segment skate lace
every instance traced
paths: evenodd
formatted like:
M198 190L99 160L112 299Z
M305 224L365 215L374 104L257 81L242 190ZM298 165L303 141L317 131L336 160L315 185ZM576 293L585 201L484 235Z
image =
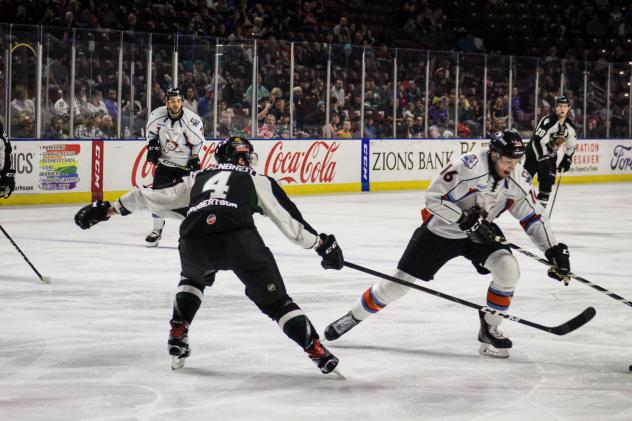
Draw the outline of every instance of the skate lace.
M498 330L497 326L491 325L490 325L488 330L490 334L491 335L497 339L505 339L504 335L503 334L500 330Z

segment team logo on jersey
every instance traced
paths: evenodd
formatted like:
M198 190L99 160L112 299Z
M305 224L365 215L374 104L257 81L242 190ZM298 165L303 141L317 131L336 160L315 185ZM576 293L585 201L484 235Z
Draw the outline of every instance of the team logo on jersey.
M192 125L196 127L201 123L199 119L195 117L192 117L190 121Z
M462 160L467 168L471 169L477 164L478 160L477 156L474 154L470 154L472 155L466 155L462 157Z
M271 283L273 284L268 284L267 286L267 290L270 292L272 292L276 290L276 288L275 284Z
M213 225L216 221L216 215L212 214L209 214L206 219L206 223L209 225Z

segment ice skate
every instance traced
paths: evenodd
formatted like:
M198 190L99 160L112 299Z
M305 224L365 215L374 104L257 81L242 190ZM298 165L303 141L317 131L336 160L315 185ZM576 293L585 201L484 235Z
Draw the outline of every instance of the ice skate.
M511 340L507 338L498 330L498 326L489 324L485 320L485 312L479 312L480 324L481 324L478 336L478 339L481 344L479 348L479 355L501 358L509 358L509 350L512 346Z
M154 229L147 235L145 240L146 242L146 247L156 247L159 245L159 241L161 238L162 233L162 229Z
M322 345L318 339L314 339L305 349L308 354L310 359L318 366L322 373L327 374L333 371L339 363L339 359L332 354L329 350Z
M349 312L337 320L328 325L325 330L324 334L327 340L332 341L337 339L344 334L350 330L360 322L360 320L358 320Z
M190 356L190 350L188 342L188 326L187 322L170 320L171 329L168 342L168 351L172 358L172 370L180 369L184 367L186 358Z

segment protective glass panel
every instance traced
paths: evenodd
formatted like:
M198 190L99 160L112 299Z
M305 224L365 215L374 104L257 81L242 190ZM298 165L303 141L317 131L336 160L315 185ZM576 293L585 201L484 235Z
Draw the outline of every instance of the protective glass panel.
M257 57L258 71L261 76L261 83L259 88L262 94L269 93L260 98L257 109L258 133L259 138L269 139L290 138L290 108L289 104L290 94L290 70L291 42L281 41L272 38L258 43L257 48Z
M218 67L219 74L226 82L224 89L219 92L217 117L218 125L217 131L219 137L238 135L249 137L253 137L252 128L251 109L253 93L253 89L256 89L257 98L269 97L269 92L265 92L262 87L254 88L252 82L253 43L246 44L217 45L219 62Z
M458 102L459 106L458 111L458 136L465 138L479 138L483 136L483 126L484 76L485 56L481 54L461 54L459 58L459 93Z
M324 133L325 137L340 138L361 138L360 127L360 120L362 93L361 88L361 69L363 47L347 45L332 45L331 56L332 63L331 70L330 103L330 126Z
M396 98L396 138L409 138L407 137L422 138L427 137L426 124L426 117L428 110L426 106L426 72L428 56L428 52L424 51L408 49L397 49L397 65L398 71L397 75ZM428 101L433 99L429 96Z
M301 138L318 138L323 136L323 128L326 123L326 92L328 45L321 43L304 43L295 43L294 50L295 87L294 98L294 137Z
M456 109L456 93L455 89L456 85L456 53L439 53L430 51L430 72L428 112L428 137L433 138L451 138L456 137L455 119Z
M15 138L36 138L35 125L36 111L35 107L36 87L36 69L37 65L36 54L37 50L38 28L34 26L20 25L9 25L9 40L11 68L10 73L10 80L9 129L9 136Z
M519 132L524 139L529 139L532 135L535 125L535 83L537 68L537 58L525 57L514 57L512 73L513 78L512 83L511 108L511 127Z

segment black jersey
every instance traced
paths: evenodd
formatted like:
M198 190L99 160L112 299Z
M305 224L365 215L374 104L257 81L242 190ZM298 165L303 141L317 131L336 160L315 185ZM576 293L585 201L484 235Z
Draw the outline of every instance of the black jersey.
M5 131L3 126L0 121L0 174L7 171L12 168L11 162L11 158L12 148Z
M543 157L549 156L557 156L557 151L552 146L550 141L554 135L560 131L560 124L559 119L556 114L551 114L542 118L538 124L526 149L530 149L537 160ZM565 154L570 156L574 153L577 136L576 126L570 117L566 117L563 125L565 126L567 135L566 138Z
M181 236L185 237L201 233L222 233L247 228L255 228L253 214L257 212L269 217L278 228L293 242L305 248L312 248L317 244L318 234L303 218L299 210L274 179L257 173L250 167L228 164L221 164L214 168L192 173L176 185L158 190L146 189L132 191L121 197L113 206L119 212L126 210L133 212L142 209L148 209L162 216L178 211L186 215L179 231Z

